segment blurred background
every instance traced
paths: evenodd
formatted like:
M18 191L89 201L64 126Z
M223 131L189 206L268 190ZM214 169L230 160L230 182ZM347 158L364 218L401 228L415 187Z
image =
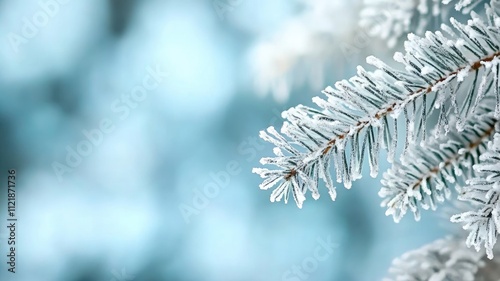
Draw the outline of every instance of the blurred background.
M410 215L398 225L385 216L378 197L379 181L366 175L348 190L339 185L337 201L332 202L324 189L318 202L308 197L301 211L293 204L269 202L270 191L259 191L260 178L251 172L261 157L270 155L273 147L258 140L258 131L270 126L281 127L281 111L300 103L311 105L311 99L337 80L350 78L369 53L388 59L394 53L381 40L370 38L358 24L361 1L319 0L170 0L0 0L0 79L1 177L0 280L39 281L112 281L209 280L226 281L285 280L381 280L394 257L442 236L445 231L438 225L445 220L426 212L417 224ZM7 169L17 169L16 274L8 272ZM385 160L381 172L389 167Z

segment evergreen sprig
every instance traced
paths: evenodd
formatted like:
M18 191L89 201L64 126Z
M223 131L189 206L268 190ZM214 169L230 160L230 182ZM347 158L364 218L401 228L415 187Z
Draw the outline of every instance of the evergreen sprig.
M461 213L452 216L451 221L462 225L469 233L465 240L460 232L454 237L439 240L420 249L408 253L394 262L387 280L410 281L418 280L445 281L495 280L500 278L497 238L500 231L500 28L500 1L491 0L479 14L473 10L485 1L475 0L437 0L399 1L378 13L372 8L389 0L376 1L364 20L367 24L376 15L389 20L378 23L391 27L381 36L394 39L411 30L404 44L404 52L396 52L394 56L395 63L385 63L372 55L366 60L375 70L366 70L359 65L356 76L338 82L323 91L324 97L313 97L314 107L299 105L283 112L284 122L279 133L273 126L260 133L261 138L275 145L273 157L261 158L261 164L276 168L253 168L263 178L260 189L273 189L270 197L271 201L288 201L291 194L300 209L309 191L314 199L320 198L320 180L324 182L333 201L337 198L334 180L349 189L355 180L361 178L363 166L367 161L372 178L378 175L380 150L387 150L388 160L393 167L384 173L379 194L383 199L382 204L398 223L409 210L413 213L416 220L420 220L420 209L436 209L439 203L454 197L467 203ZM452 5L459 11L471 16L465 24L451 17L449 25L442 24L439 30L422 32L430 22L439 22L447 13L439 13L445 5ZM399 14L391 14L390 9L398 10ZM374 25L374 30L380 30L380 26ZM404 144L398 145L400 137Z
M358 75L336 83L335 88L329 87L323 91L327 99L313 98L317 108L300 105L283 112L285 121L279 134L272 126L259 135L276 146L274 150L275 157L261 158L261 164L278 166L275 170L256 167L253 171L265 179L260 189L268 189L278 185L271 195L271 201L288 201L290 191L298 207L302 207L307 191L311 192L314 199L319 199L318 183L321 178L325 183L333 201L337 197L330 173L331 162L335 168L337 182L342 182L349 189L352 181L361 178L363 163L367 154L372 178L378 175L378 157L380 148L388 149L388 162L393 162L397 147L397 137L400 131L405 131L404 155L409 146L419 142L425 143L429 116L436 113L439 117L438 130L444 129L450 116L456 119L456 129L462 133L467 119L474 115L479 104L489 95L497 102L494 112L495 119L500 116L500 94L498 84L500 45L500 21L495 11L488 6L485 19L474 13L466 25L451 18L451 26L443 25L440 32L427 32L423 38L410 34L405 44L405 53L396 53L394 57L400 68L391 67L375 57L368 57L366 61L376 67L376 71L368 71L358 66ZM397 119L403 116L407 129L398 131Z
M481 114L469 120L461 133L451 130L448 134L433 136L423 145L415 144L411 146L406 154L401 157L400 163L394 163L391 169L386 172L381 182L382 186L379 194L383 199L382 206L387 208L386 214L393 216L395 222L399 222L409 209L413 213L416 220L420 220L420 208L436 210L438 203L443 202L451 197L454 188L461 189L459 184L473 175L472 166L479 162L480 155L486 150L486 144L494 132L498 120L490 113Z
M470 202L473 210L452 216L451 221L462 224L463 228L470 231L465 243L470 247L472 246L479 250L483 244L489 258L493 258L493 249L496 243L498 235L500 231L500 133L496 133L493 141L488 142L488 150L480 156L482 163L474 165L474 168L479 175L469 180L468 183L458 199Z
M485 267L485 262L482 260L483 254L472 251L465 246L460 238L456 237L446 237L448 238L438 240L419 249L408 252L393 261L388 277L383 281L415 281L419 280L440 281L476 281L477 275L481 268Z
M450 18L450 14L467 14L474 10L478 10L488 1L478 0L365 0L366 4L361 12L360 23L361 27L367 29L370 35L382 38L387 41L388 47L394 47L400 38L405 34L412 32L419 35L423 35L429 29L434 30L441 22L445 22Z

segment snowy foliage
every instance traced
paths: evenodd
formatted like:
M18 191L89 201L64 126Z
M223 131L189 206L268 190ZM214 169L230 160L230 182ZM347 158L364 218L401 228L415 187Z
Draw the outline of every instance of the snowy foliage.
M356 16L352 8L352 3L341 0L318 0L314 1L300 0L293 0L289 3L302 6L301 12L297 15L284 23L274 34L267 34L264 38L260 39L250 51L249 60L254 73L254 85L260 95L264 95L270 92L276 100L281 102L287 100L293 88L305 85L315 88L324 87L324 78L327 71L334 66L338 71L339 65L333 65L334 61L344 60L342 53L333 48L340 42L349 42L351 34L355 33L356 23Z
M500 280L498 247L495 247L500 225L500 31L499 2L495 0L488 1L489 5L477 0L408 0L395 2L389 8L399 12L378 12L373 7L389 2L381 0L371 4L364 20L380 33L381 27L368 23L370 15L386 17L381 26L392 27L383 36L391 40L410 30L420 35L409 33L402 52L395 52L394 62L386 63L371 55L366 60L375 70L366 70L359 65L356 76L338 82L323 91L324 97L313 97L314 107L299 105L283 112L284 123L279 133L273 126L260 133L261 138L273 144L275 156L262 158L261 163L275 168L256 168L252 170L263 178L261 189L272 189L270 201L288 201L291 193L297 206L301 209L309 191L314 199L320 198L321 179L333 201L337 197L334 182L341 183L348 189L363 173L362 168L367 162L372 178L378 175L380 150L387 150L388 162L393 165L382 177L380 195L387 214L398 223L409 210L413 213L416 220L420 220L420 209L436 210L439 203L450 199L465 201L466 209L451 217L452 222L460 223L469 233L466 240L461 232L454 238L443 239L415 251L410 252L395 261L388 280L406 281L427 280L435 281ZM449 19L450 25L442 23L439 30L423 32L431 22L442 22L447 13L440 13L446 5L454 5L455 9L469 15L469 21ZM486 8L478 12L473 10L480 5Z
M458 133L454 127L446 136L432 136L423 146L414 144L409 148L407 153L401 157L401 163L394 163L392 168L383 175L382 186L379 195L384 198L382 206L387 208L386 214L392 215L397 223L409 209L413 212L416 220L420 220L420 213L419 208L436 210L438 203L450 198L453 186L457 187L463 176L470 177L472 165L479 162L479 157L485 150L487 141L493 132L497 120L490 114L484 114L472 119L467 123L463 133Z
M278 166L275 170L257 168L253 170L266 180L259 187L266 189L279 185L271 195L271 201L279 201L284 197L286 202L291 190L297 206L302 207L308 189L315 200L319 198L318 180L323 179L333 200L337 197L329 169L331 161L335 166L337 182L342 182L349 189L352 181L360 178L362 165L367 153L371 176L375 177L378 173L378 156L380 148L386 148L389 153L389 162L393 162L397 147L398 123L389 119L403 116L406 126L405 135L404 153L412 143L425 142L428 117L435 113L439 115L438 130L445 128L450 115L457 119L455 128L460 132L464 131L465 120L474 115L481 101L491 96L497 101L495 116L500 116L500 95L498 85L498 75L500 47L499 17L489 9L486 21L474 13L466 26L452 19L453 28L443 24L442 29L447 35L439 31L432 33L428 32L425 37L411 36L405 44L406 54L396 53L395 58L401 69L392 68L375 57L367 57L367 61L378 69L372 73L358 66L358 75L336 83L335 88L329 87L323 91L327 99L317 97L312 100L319 108L300 105L283 113L285 120L280 134L273 128L261 132L261 138L275 145L275 157L261 159L262 164Z
M387 40L387 44L391 47L395 46L399 38L410 32L420 35L424 34L426 30L433 29L449 19L450 10L462 11L465 15L481 4L487 3L486 1L478 0L365 0L366 5L361 13L360 26L367 28L372 36L377 36Z
M500 280L500 258L498 258L500 249L497 247L493 249L496 255L493 259L486 258L484 251L476 251L467 247L463 242L462 236L451 236L433 242L418 249L406 253L400 257L394 260L387 276L383 281L415 281L419 280L440 281L493 281Z
M408 252L401 257L394 260L389 272L389 276L383 281L415 281L419 280L440 281L452 280L455 281L474 281L479 268L484 266L484 262L481 261L483 254L472 251L464 245L462 239L448 237L444 239L438 240L419 249Z
M479 176L469 180L468 184L460 195L459 199L471 202L474 211L469 211L456 215L451 218L452 222L463 223L463 228L470 231L469 235L466 241L468 246L474 246L478 251L483 243L489 258L493 258L493 247L495 246L500 227L500 162L500 134L496 133L493 141L488 142L488 151L480 156L482 163L474 165L474 169L478 172Z

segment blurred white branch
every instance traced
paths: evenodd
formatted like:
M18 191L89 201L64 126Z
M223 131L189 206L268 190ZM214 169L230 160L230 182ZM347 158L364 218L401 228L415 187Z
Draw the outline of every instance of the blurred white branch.
M353 2L337 0L330 1L324 0L313 1L297 0L295 1L303 6L303 10L287 22L269 38L261 38L251 50L249 57L254 76L254 84L259 94L265 95L270 91L276 100L283 101L287 99L293 87L300 86L307 82L313 88L319 89L324 87L323 80L326 67L332 67L335 62L343 56L338 50L336 42L347 42L357 28L358 5L353 5Z

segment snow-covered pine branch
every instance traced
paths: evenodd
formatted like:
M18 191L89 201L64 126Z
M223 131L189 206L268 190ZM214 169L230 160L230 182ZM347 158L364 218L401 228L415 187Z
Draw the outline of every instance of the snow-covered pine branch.
M388 277L383 281L414 281L418 280L439 281L474 281L479 269L486 265L482 260L483 254L473 251L465 246L462 239L457 237L446 237L448 238L438 240L419 249L408 252L401 257L394 260L389 272Z
M327 99L317 97L312 100L319 108L313 108L301 105L284 112L285 121L280 134L273 126L259 136L275 145L274 151L275 157L261 159L261 164L278 166L275 170L259 168L254 169L264 180L259 188L266 189L279 185L271 194L271 201L288 201L290 190L297 205L301 209L308 189L315 200L319 198L318 183L321 178L325 183L333 201L337 197L330 173L331 162L335 166L337 182L342 182L349 189L352 181L361 178L361 168L367 153L371 176L375 177L378 172L378 156L380 147L388 149L389 161L393 161L397 145L398 123L389 119L404 116L406 128L398 131L405 131L404 151L413 143L425 141L427 120L430 115L436 113L443 121L453 114L457 120L457 130L462 132L466 118L474 114L477 104L488 94L493 96L497 102L495 116L500 115L500 96L498 84L500 45L500 18L488 7L484 21L474 12L466 26L451 18L452 27L445 25L435 33L427 32L423 38L410 34L405 44L405 53L396 53L394 57L401 69L393 68L374 57L367 58L367 62L378 69L372 73L358 66L358 74L350 79L337 82L335 88L329 87L323 91Z
M493 258L493 248L496 243L500 228L500 134L496 133L493 141L488 142L488 150L480 156L482 162L474 166L474 170L478 173L478 176L468 181L468 184L458 199L470 202L474 210L452 216L451 221L463 224L463 228L470 231L466 241L468 247L474 246L478 252L483 244L489 258Z
M406 34L412 32L418 35L423 35L426 30L433 29L441 23L446 22L449 18L450 11L455 10L467 14L476 7L480 6L489 1L479 0L365 0L365 6L361 12L360 17L360 26L368 30L370 35L379 37L387 41L388 47L394 47L399 39Z
M451 236L435 241L418 249L406 253L402 256L394 260L387 276L383 281L415 281L419 280L438 281L485 281L500 280L500 258L498 258L500 250L497 246L493 249L496 255L494 259L488 259L483 251L475 251L467 247L463 242L463 237L459 236Z
M425 210L430 209L435 210L438 203L443 202L451 197L453 186L458 188L458 184L464 182L472 176L471 166L479 162L479 157L486 149L486 145L493 133L498 122L493 116L493 112L487 112L488 109L482 109L486 112L468 120L463 132L458 133L454 127L447 135L438 135L431 137L422 145L414 144L409 147L406 154L401 157L401 163L396 163L385 173L381 182L382 186L379 194L383 199L382 206L387 208L386 215L392 215L395 222L399 222L409 209L413 213L416 220L420 219L420 207ZM491 104L492 100L484 102Z

